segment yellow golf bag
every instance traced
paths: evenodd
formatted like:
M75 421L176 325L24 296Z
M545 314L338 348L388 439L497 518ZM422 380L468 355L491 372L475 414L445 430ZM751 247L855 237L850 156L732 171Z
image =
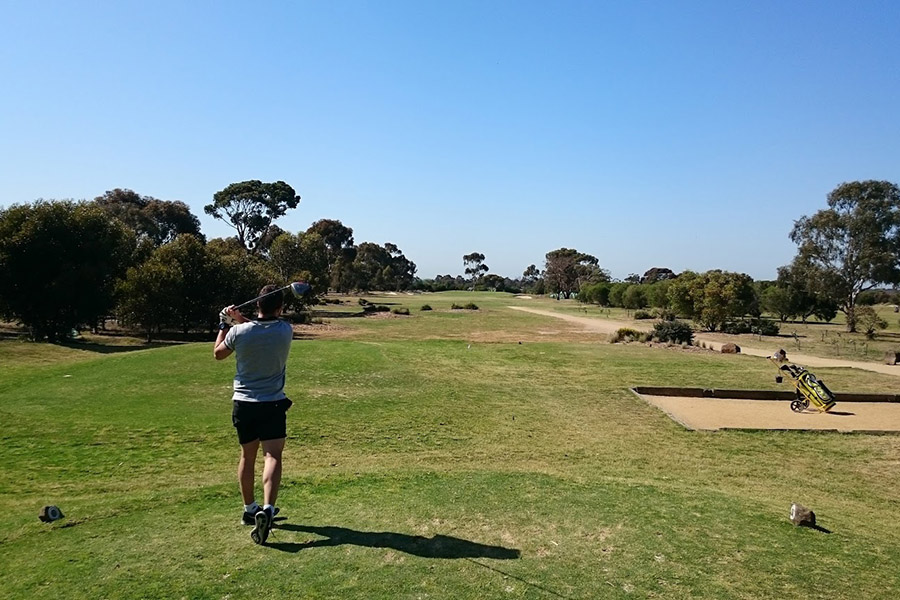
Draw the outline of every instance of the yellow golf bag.
M783 379L783 374L787 373L795 387L796 399L791 402L791 409L795 412L802 412L811 405L821 412L829 412L836 404L835 396L826 385L813 374L803 367L788 362L785 350L780 350L774 355L768 358L776 367L779 371L779 376L776 377L776 382L781 383Z

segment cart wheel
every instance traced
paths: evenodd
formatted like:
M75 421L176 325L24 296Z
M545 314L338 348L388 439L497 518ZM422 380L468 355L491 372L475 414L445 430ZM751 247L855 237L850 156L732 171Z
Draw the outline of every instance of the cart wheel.
M790 406L792 411L800 413L804 410L805 406L803 401L799 400L792 400Z

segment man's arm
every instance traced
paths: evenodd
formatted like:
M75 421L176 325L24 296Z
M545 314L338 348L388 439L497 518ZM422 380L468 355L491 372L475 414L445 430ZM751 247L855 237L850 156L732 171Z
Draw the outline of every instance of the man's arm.
M221 360L226 358L232 354L234 351L225 344L225 339L230 327L222 321L214 346L214 356L216 360ZM239 323L243 323L248 321L236 308L234 304L222 310Z
M229 356L234 352L225 343L225 337L229 329L226 328L219 331L217 337L214 347L214 356L216 360L223 360Z

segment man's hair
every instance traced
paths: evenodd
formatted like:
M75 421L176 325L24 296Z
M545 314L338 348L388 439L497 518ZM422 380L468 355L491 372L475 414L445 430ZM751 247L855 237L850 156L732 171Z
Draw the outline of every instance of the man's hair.
M284 301L284 293L272 293L271 295L261 298L258 302L260 312L264 315L272 315L279 309L283 307ZM280 290L278 286L269 284L263 287L260 291L259 296Z

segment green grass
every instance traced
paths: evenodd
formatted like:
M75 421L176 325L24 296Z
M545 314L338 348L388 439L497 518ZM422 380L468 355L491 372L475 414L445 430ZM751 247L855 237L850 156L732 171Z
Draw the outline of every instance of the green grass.
M626 390L631 384L774 388L772 367L761 359L589 342L534 333L565 326L555 320L505 309L510 296L456 293L397 298L412 311L410 317L343 319L340 338L296 342L292 350L287 391L297 404L291 409L283 491L279 502L286 517L267 548L252 545L248 529L236 525L240 509L235 474L237 447L229 420L232 361L214 362L209 343L108 354L47 345L0 342L0 461L0 574L4 598L486 598L579 598L616 597L702 598L894 598L900 591L900 504L900 437L795 432L688 432ZM900 378L823 368L816 373L833 389L900 393ZM830 534L791 526L786 515L793 500L811 507ZM35 518L43 504L58 504L68 518L51 526ZM451 303L478 303L480 311L449 311ZM425 301L435 310L418 312Z

